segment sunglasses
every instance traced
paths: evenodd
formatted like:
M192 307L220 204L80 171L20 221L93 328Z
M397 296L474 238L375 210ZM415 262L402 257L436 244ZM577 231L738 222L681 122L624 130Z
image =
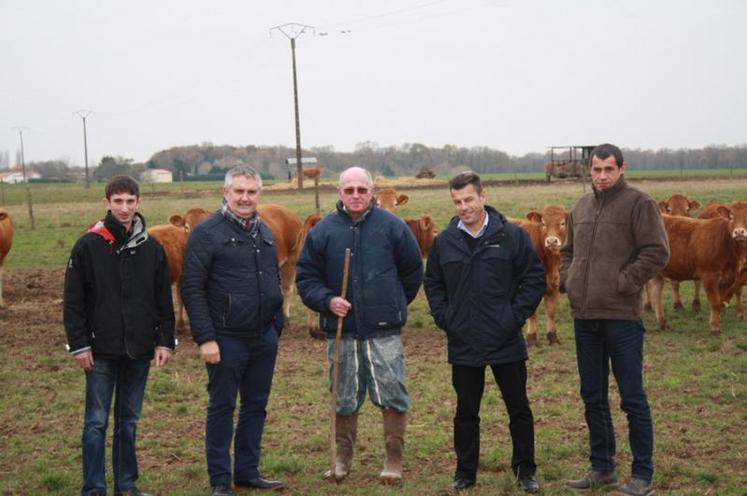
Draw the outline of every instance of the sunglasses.
M369 193L369 188L363 187L347 187L343 189L342 188L342 192L347 195L351 195L357 192L360 195L365 195Z

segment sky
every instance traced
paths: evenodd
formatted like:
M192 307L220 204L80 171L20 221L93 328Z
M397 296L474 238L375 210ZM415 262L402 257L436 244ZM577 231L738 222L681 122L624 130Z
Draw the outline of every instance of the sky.
M302 147L332 146L339 151L352 151L359 143L372 142L383 147L417 142L430 146L488 146L515 155L545 151L546 146L611 142L626 148L695 148L713 144L747 145L747 1L743 0L429 0L202 0L64 0L0 0L0 152L7 151L14 163L22 126L26 161L62 159L74 165L83 165L83 130L79 110L93 111L87 119L89 165L106 155L120 155L141 162L165 148L209 142L218 145L295 145L295 134L290 40L274 27L291 22L311 26L298 36L296 52Z

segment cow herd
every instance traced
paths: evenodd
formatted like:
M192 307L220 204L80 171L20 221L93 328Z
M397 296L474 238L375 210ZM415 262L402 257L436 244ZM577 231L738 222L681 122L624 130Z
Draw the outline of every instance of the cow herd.
M696 219L691 216L701 206L699 202L678 194L658 203L670 244L671 258L663 271L648 283L646 307L654 309L657 321L662 330L668 327L662 304L663 281L670 280L672 284L674 308L680 311L683 307L679 291L679 282L693 280L695 285L692 307L695 311L700 309L699 289L702 284L710 307L709 327L712 334L720 334L720 312L735 297L738 319L746 318L741 288L747 283L747 200L725 204L713 203L706 206ZM527 230L545 269L547 286L545 297L547 339L550 344L559 343L555 318L559 301L559 250L565 240L568 211L560 205L547 205L540 211L529 211L524 219L508 219ZM302 249L306 234L322 217L318 214L310 214L303 223L289 208L274 203L259 206L259 212L275 239L284 297L283 311L287 319L290 314L290 302L294 290L296 262ZM179 292L183 262L189 231L210 213L203 209L193 208L182 215L171 215L169 223L151 227L147 231L164 246L177 302L177 330L184 330L183 304ZM403 219L413 233L425 258L439 229L429 215L422 214L419 218ZM3 262L12 245L13 227L9 212L0 208L0 306L3 306L2 287ZM374 197L377 205L393 213L410 199L391 188L384 188ZM536 313L529 318L527 326L527 340L529 344L537 344ZM312 335L319 336L317 319L308 314L307 324Z

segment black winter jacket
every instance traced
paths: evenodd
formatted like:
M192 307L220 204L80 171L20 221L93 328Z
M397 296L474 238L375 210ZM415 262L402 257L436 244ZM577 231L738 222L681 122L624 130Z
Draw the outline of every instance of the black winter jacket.
M281 289L276 250L270 229L260 221L256 236L252 236L235 223L228 220L220 212L216 212L196 226L189 236L183 269L181 293L190 321L191 334L198 345L215 339L215 333L242 336L259 336L271 328L280 334L284 324L282 310L283 297Z
M146 236L144 219L137 213L132 236L128 235L125 229L109 212L102 224L114 238L110 241L95 232L87 232L74 245L67 266L65 275L63 315L70 351L74 353L91 349L95 358L113 359L127 357L134 359L151 359L156 345L174 349L174 313L168 265L162 246L153 238Z
M336 333L337 318L328 308L329 300L341 294L345 249L350 248L352 253L347 298L353 305L343 322L343 333L363 339L400 333L407 319L407 305L416 297L422 281L423 265L419 247L411 231L400 218L372 204L360 219L354 222L338 201L336 211L328 215L309 232L301 255L297 263L296 280L298 291L305 305L320 313L320 326L330 337Z
M429 254L424 284L426 295L436 324L447 332L448 344L448 359L451 364L466 366L480 366L515 362L527 359L526 345L521 330L525 321L535 310L545 292L545 274L540 260L533 248L528 233L521 228L507 222L504 216L491 207L486 207L489 219L486 231L478 240L474 252L470 251L457 225L460 218L454 217L446 229L437 236Z

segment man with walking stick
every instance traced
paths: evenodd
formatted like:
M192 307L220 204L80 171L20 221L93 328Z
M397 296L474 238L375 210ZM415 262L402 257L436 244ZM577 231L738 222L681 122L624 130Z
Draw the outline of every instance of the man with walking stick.
M364 401L367 390L372 402L382 409L386 456L380 478L384 483L398 483L402 478L402 457L407 410L411 407L405 381L405 359L400 333L407 319L407 306L416 296L422 280L423 270L419 247L407 225L400 219L375 205L373 199L373 181L369 172L359 167L351 167L340 174L338 203L335 211L327 216L310 231L297 265L296 283L303 303L320 314L320 327L327 333L329 365L334 365L335 336L338 320L342 318L342 338L340 342L339 381L335 411L335 438L337 453L335 467L324 476L335 481L343 480L350 472L357 429L357 415ZM342 297L344 257L348 247L352 252L346 297Z

